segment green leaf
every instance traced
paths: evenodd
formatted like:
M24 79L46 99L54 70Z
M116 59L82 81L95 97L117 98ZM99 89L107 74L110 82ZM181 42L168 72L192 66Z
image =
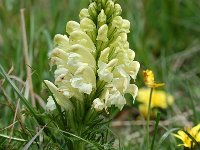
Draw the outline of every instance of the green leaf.
M102 149L103 150L101 145L94 143L91 142L81 137L66 131L61 130L56 128L48 127L49 128L53 130L56 130L60 132L64 133L77 139L84 142L94 146L95 147L99 149Z
M37 134L24 146L23 150L28 150L31 145L38 136L39 136L46 126L45 125L42 129L41 128L39 132L37 132Z
M164 133L158 142L156 149L158 149L166 139L171 133L175 131L180 130L180 128L173 128L169 130L165 133Z
M23 103L28 109L35 118L38 118L35 111L31 105L28 101L22 94L18 88L16 86L11 80L8 75L7 75L5 71L1 65L0 63L0 73L12 87L19 97L20 99Z
M28 109L36 120L37 120L38 124L44 126L45 124L41 117L39 117L34 109L28 101L22 94L20 91L12 81L6 73L2 66L1 65L0 63L0 73L6 80L11 86L13 89L17 94L22 102ZM49 131L46 127L44 130L47 136L52 137L50 138L54 141L56 141L56 139L51 132L52 131Z
M1 134L0 133L0 137L3 137L4 138L13 140L21 142L26 142L27 140L15 137L11 137L7 135Z

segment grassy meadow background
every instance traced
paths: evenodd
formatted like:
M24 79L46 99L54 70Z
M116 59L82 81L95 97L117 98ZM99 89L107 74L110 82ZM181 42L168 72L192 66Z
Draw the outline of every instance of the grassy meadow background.
M142 70L148 68L154 71L156 79L166 84L162 89L173 95L175 99L175 103L161 114L161 118L156 143L162 135L171 129L200 123L200 28L200 0L118 0L122 7L123 11L122 16L131 22L131 31L128 36L128 40L130 44L130 48L134 50L136 54L136 60L140 62L141 68L136 83L140 89L144 86L142 74ZM48 53L53 47L53 38L56 33L65 34L65 28L67 21L72 20L79 21L78 16L81 9L88 6L89 0L17 0L0 0L0 63L7 72L11 70L10 74L20 88L23 89L26 78L26 67L24 61L24 57L20 19L20 9L25 8L26 29L28 42L29 58L33 72L32 76L34 92L42 99L46 102L47 96L47 92L42 89L42 81L45 79L53 80L53 73L49 71L49 66ZM134 150L143 149L144 144L143 140L145 133L145 122L138 121L133 118L129 118L132 124L119 127L113 129L121 138L122 147L126 150ZM0 134L9 135L11 131L2 129L12 124L18 99L16 94L14 93L9 84L5 82L0 88ZM180 141L176 140L173 136L169 136L158 149L164 150L183 149L176 146ZM20 126L17 122L12 136L27 138L18 132ZM4 138L0 136L0 147L8 144L8 139ZM11 141L10 145L13 149L17 149L17 145L23 144L19 142ZM23 107L21 112L16 116L23 119L22 114L26 114L29 119L29 115ZM35 120L29 120L26 124L27 128L32 128ZM136 105L129 104L129 109L137 111ZM3 80L2 75L0 77L1 83ZM130 117L135 114L129 113ZM38 109L42 109L38 104Z

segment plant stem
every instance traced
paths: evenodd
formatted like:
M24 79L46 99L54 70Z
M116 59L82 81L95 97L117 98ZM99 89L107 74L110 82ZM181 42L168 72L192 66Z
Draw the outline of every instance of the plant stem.
M160 119L160 113L159 112L157 113L156 122L154 128L153 138L152 141L151 146L151 150L155 149L154 148L154 144L156 135L158 130L158 126Z
M149 124L150 120L151 108L151 102L152 98L153 88L151 88L149 100L148 109L147 119L146 126L146 138L147 146L147 150L149 150Z

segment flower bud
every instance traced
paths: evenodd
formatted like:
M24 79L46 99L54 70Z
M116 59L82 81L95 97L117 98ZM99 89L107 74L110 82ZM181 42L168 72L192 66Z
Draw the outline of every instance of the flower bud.
M95 30L96 28L96 26L92 20L88 18L83 18L85 19L82 19L80 23L80 27L83 31L87 32L91 32Z
M109 28L108 35L109 38L114 35L114 33L118 30L116 29L120 29L122 27L123 21L123 20L121 16L117 16L113 18L111 25Z
M97 3L97 8L98 12L101 11L102 7L101 2L101 0L97 0L99 1L95 3Z
M97 7L96 2L94 2L90 4L88 8L89 15L94 19L97 17Z
M106 7L105 10L105 14L109 17L113 14L114 8L114 2L112 0L108 0L105 7Z
M107 0L101 0L102 2L102 7L104 8L106 5Z
M128 20L124 19L123 18L123 22L121 31L127 33L131 32L130 31L129 28L130 30L130 22Z
M98 4L99 3L101 3L101 0L92 0Z
M122 41L124 42L127 41L127 34L125 33L120 33L119 36L120 36Z
M123 20L121 16L117 16L113 18L112 23L112 27L117 28L117 29L121 28L123 24Z
M113 67L117 65L118 61L118 59L112 59L107 65L107 67Z
M84 32L82 31L75 31L70 35L69 39L71 44L73 40L76 44L77 43L81 44L80 40L81 41L84 40L85 41L84 44L85 42L84 46L89 48L93 54L94 52L95 54L95 49L96 49L94 44L90 37Z
M114 7L114 16L118 16L121 15L122 11L121 6L119 4L115 4Z
M67 21L66 30L66 31L69 35L74 31L80 30L80 24L74 21L69 21L68 23Z
M57 57L63 60L67 60L68 55L67 54L64 50L57 48L53 49L53 50L50 55L50 57Z
M99 59L99 61L101 61L107 63L110 50L110 48L108 47L106 48L102 51L101 52Z
M66 52L69 46L69 37L68 39L67 35L65 35L57 34L54 38L54 42L58 47L59 48L65 50Z
M133 61L135 57L135 52L133 50L129 49L128 51L127 49L127 54L130 61Z
M86 18L90 16L88 11L89 10L85 8L81 10L79 14L79 19L82 20L84 18Z
M101 26L106 23L106 16L103 9L102 9L99 15L98 16L98 22L99 24L97 25Z
M108 29L108 28L107 24L105 24L101 26L98 31L97 40L104 41L104 42L108 41L107 35Z

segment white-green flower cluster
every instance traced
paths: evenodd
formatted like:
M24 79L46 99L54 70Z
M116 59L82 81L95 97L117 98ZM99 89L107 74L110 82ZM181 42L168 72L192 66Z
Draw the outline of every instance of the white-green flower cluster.
M91 99L91 106L95 108L97 111L106 110L113 105L117 107L121 110L126 103L124 96L125 93L130 93L135 99L138 89L135 84L130 84L131 77L135 81L140 65L137 61L134 61L135 55L134 51L129 48L129 44L127 40L127 35L130 31L130 22L122 18L120 15L122 11L120 5L111 0L95 0L89 5L88 9L82 9L79 15L80 19L80 23L73 21L69 21L66 26L67 35L56 35L54 39L55 45L56 45L50 55L50 66L56 65L55 76L55 82L54 84L46 80L45 82L53 94L58 104L67 109L74 106L72 100L76 99L84 102L86 98ZM51 96L48 100L49 106L53 105Z

